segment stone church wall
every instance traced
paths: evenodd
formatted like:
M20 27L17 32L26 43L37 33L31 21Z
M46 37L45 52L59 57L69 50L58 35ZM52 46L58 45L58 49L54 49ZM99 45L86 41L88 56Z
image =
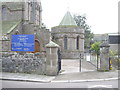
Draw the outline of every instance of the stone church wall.
M1 40L0 42L2 43L0 45L2 45L2 49L0 51L7 52L7 51L11 51L11 41L9 40Z
M22 5L19 9L18 11L15 7L13 11L11 8L12 8L16 5L14 4L18 4L18 2L16 3L11 2L13 3L3 3L4 6L5 4L4 11L2 13L2 20L5 21L15 21L22 20L22 18L24 14L21 12L23 12L22 9ZM19 3L20 5L20 2Z
M23 33L26 34L34 34L35 35L35 39L37 39L39 41L40 45L40 47L41 51L45 51L45 46L49 41L50 35L49 30L43 29L39 27L35 26L32 24L25 24L23 27Z
M52 33L62 33L60 34L65 33L82 33L80 34L84 33L84 30L83 29L76 26L69 26L71 27L67 26L60 26L56 27L53 27L52 29Z
M79 58L80 53L83 53L84 51L84 30L76 26L60 26L56 27L53 27L52 30L53 41L59 45L61 50L62 58L66 58L64 59L70 58L68 59L72 58L70 59L75 58ZM67 49L64 48L64 37L67 37ZM79 43L77 41L77 37L79 37ZM78 46L77 48L77 43L79 44Z
M2 52L7 51L11 51L11 39L12 35L17 34L22 34L22 24L20 22L8 35L7 33L7 38L3 38L5 37L3 35L2 38L4 40L0 40L2 47L2 49L0 51L4 51Z
M10 53L12 54L8 53L2 53L2 58L0 60L2 60L2 71L5 72L9 72L24 73L29 73L40 74L44 74L45 70L45 58L43 54L32 54L34 53L30 54L32 53L24 54L18 54Z

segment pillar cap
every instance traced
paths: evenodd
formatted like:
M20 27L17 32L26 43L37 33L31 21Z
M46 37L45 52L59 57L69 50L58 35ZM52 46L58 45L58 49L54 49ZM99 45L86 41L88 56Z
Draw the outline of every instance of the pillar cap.
M52 41L51 41L44 47L59 47L59 45L55 43Z
M100 47L109 47L111 46L107 43L105 42L101 44Z

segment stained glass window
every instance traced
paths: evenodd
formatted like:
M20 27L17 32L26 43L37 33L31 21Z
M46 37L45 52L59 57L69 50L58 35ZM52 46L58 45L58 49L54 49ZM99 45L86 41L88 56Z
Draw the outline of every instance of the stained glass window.
M64 49L67 49L67 36L64 36Z

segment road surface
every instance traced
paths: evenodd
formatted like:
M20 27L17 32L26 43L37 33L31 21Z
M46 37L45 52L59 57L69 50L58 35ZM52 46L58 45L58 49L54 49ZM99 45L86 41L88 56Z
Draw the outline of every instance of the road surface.
M77 83L79 82L75 83L59 83L61 82L57 83L45 83L35 82L31 82L17 81L11 81L3 80L1 81L2 83L2 88L98 88L96 87L103 88L118 88L118 80L105 81L101 81L89 82L83 82Z

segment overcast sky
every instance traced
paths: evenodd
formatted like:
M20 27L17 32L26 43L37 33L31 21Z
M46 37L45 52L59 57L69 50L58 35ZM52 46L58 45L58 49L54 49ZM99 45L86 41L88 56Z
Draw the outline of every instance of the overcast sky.
M91 31L96 34L110 33L114 33L118 32L118 1L120 0L41 0L42 6L42 11L43 9L42 16L42 20L45 24L50 30L51 27L58 26L65 14L68 10L68 6L70 11L73 16L75 14L86 15L87 19L87 24L91 26Z

